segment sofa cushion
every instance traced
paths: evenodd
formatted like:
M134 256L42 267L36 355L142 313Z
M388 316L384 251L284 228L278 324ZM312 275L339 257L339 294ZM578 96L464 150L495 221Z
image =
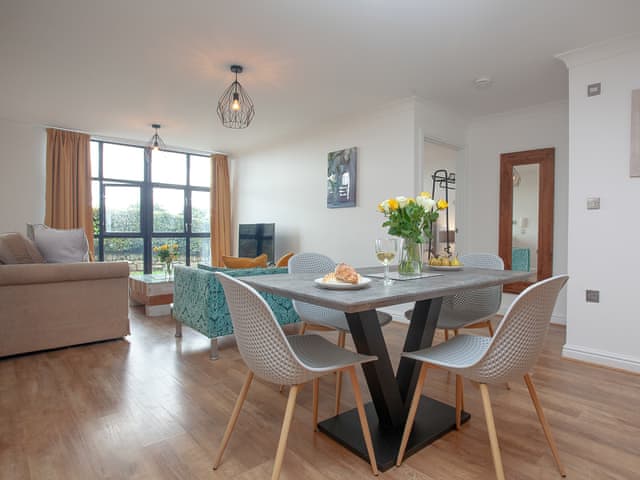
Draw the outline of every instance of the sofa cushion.
M294 254L293 252L287 252L276 261L275 266L278 267L287 267L290 259Z
M2 271L0 278L0 287L15 285L53 284L55 283L89 281L97 281L116 278L129 278L129 266L127 262L80 262L78 263L51 263L20 265L6 265L1 267Z
M34 243L20 233L5 233L0 235L0 264L17 264L44 263L44 258L37 248Z
M222 256L222 260L225 266L229 268L238 269L256 268L263 267L267 267L267 261L268 259L267 254L263 254L254 258L242 257Z
M85 262L89 260L88 249L88 244L85 233L83 229L56 229L41 225L28 225L28 230L34 240L36 245L48 263L62 263Z

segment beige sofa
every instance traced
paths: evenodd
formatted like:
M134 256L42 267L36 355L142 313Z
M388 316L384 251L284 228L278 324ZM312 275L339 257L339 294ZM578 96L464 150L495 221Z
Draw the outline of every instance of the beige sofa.
M128 314L128 282L129 268L126 262L110 263L65 263L0 265L0 357L23 353L122 337L130 333Z

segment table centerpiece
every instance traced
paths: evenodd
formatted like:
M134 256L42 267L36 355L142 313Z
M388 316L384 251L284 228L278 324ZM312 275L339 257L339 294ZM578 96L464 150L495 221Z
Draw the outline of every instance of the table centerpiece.
M382 227L388 227L389 235L400 237L403 241L399 259L398 270L400 275L421 275L423 266L422 255L422 244L432 238L432 226L439 216L439 211L447 208L448 204L444 199L434 200L428 192L423 192L414 198L401 196L385 200L378 205L378 211L384 214L385 218Z

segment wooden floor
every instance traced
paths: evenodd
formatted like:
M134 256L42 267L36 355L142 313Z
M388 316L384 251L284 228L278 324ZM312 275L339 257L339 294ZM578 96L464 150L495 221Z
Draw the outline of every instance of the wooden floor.
M219 471L211 471L212 461L246 371L232 340L222 341L220 361L208 360L208 340L185 327L183 339L175 339L170 317L146 318L138 307L131 312L133 334L126 339L9 358L0 360L0 479L252 479L269 478L287 396L278 392L278 387L259 381L254 383ZM560 359L565 329L553 325L533 377L570 479L640 479L640 377ZM465 382L465 406L473 418L458 432L454 432L413 456L400 467L381 474L380 479L492 479L494 474L478 389ZM523 383L513 382L510 389L492 386L491 393L507 479L560 479ZM283 466L282 479L372 479L369 465L319 433L313 433L311 422L311 386L301 391ZM455 378L444 372L429 371L425 390L436 398L454 403ZM384 329L394 362L398 361L399 351L407 326L395 322ZM331 415L334 401L332 377L321 380L320 419ZM353 396L348 382L344 382L343 407L353 407Z

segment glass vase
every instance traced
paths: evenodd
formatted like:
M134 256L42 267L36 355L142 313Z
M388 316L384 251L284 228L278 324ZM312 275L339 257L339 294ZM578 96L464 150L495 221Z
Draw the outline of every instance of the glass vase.
M400 275L420 275L422 272L423 263L422 262L422 244L416 242L409 239L403 239L403 243L398 266L398 271Z
M173 277L173 262L170 261L165 263L165 276L168 280L169 279Z

